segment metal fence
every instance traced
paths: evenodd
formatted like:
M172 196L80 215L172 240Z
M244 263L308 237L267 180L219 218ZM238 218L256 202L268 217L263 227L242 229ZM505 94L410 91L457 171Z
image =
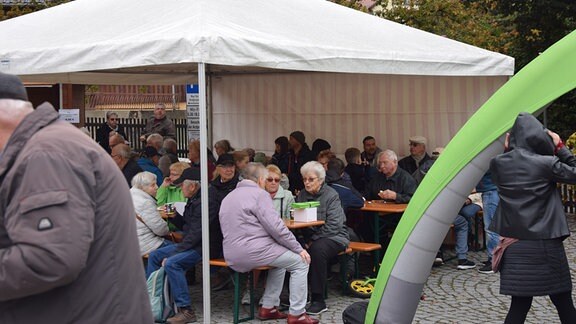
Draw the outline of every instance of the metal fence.
M564 184L559 184L559 189L564 207L564 209L566 213L570 213L572 214L576 212L576 207L575 190L576 186L572 185Z
M130 142L130 146L136 151L141 151L144 147L143 143L139 141L139 137L143 133L146 122L146 119L138 118L119 118L119 125L122 125L126 134L126 140ZM187 130L186 119L173 119L171 120L174 122L176 130L176 138L178 149L178 156L184 158L188 158ZM106 122L106 117L87 117L86 119L85 126L91 134L92 138L96 139L96 131L102 124Z

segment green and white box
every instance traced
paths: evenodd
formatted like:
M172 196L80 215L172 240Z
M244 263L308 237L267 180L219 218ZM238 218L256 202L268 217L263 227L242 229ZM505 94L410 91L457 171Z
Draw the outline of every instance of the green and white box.
M317 220L317 208L321 204L317 201L309 201L311 202L292 203L292 207L294 210L294 221L299 222L311 222Z

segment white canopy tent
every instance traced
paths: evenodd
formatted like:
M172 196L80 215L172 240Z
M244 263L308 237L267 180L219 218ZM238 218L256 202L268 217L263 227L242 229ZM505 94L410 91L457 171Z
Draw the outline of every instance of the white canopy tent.
M458 128L442 131L446 127L457 127L513 73L514 60L510 57L481 49L388 21L322 0L269 1L265 0L228 1L198 0L77 0L70 3L5 21L0 23L0 71L20 75L24 81L33 82L85 84L200 84L201 158L206 162L207 124L206 105L210 102L216 114L214 132L226 136L238 136L227 123L250 109L250 114L273 118L282 131L300 129L311 131L321 124L342 126L338 121L326 117L336 114L348 121L349 113L363 115L372 122L386 113L393 119L403 115L402 121L363 127L362 121L354 123L367 134L385 129L386 135L404 138L411 132L421 130L422 123L439 130L437 144L445 144ZM290 112L297 115L301 107L314 113L318 119L292 119L284 121L274 114ZM209 282L204 280L204 320L210 321ZM207 190L203 190L203 232L208 233ZM239 143L248 144L263 134L255 132ZM305 93L282 91L288 83ZM207 188L207 170L202 167L202 187ZM206 76L210 77L210 98L206 94ZM208 277L208 262L203 262L204 279ZM430 111L420 117L423 106L429 106ZM341 150L351 143L341 140ZM206 235L203 252L208 255ZM440 116L437 121L429 120L429 116ZM243 93L247 86L258 88ZM276 134L272 132L268 136L271 142ZM290 97L302 97L305 101L299 101ZM252 129L251 123L240 124ZM270 93L275 93L275 97L265 98ZM328 136L321 132L316 136Z

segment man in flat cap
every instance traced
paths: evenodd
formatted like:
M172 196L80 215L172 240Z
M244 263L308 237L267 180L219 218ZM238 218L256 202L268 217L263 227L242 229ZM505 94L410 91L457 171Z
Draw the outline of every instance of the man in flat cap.
M405 157L398 161L398 166L409 173L409 174L413 174L418 168L421 165L427 161L430 160L430 156L427 154L426 149L427 139L422 136L413 136L409 138L409 145L410 155Z
M58 111L46 102L34 110L22 83L16 76L0 73L0 323L152 323L152 318L136 233L135 214L129 191L122 174L109 155L95 142L69 123L58 120Z

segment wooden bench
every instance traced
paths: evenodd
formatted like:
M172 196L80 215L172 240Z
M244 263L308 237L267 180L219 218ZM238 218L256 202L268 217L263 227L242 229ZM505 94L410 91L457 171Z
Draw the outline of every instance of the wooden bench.
M250 294L250 312L249 316L241 319L239 317L239 313L241 301L240 273L233 271L234 296L233 313L234 324L242 322L253 320L255 317L254 287L253 280L253 272L251 271L247 272L249 290ZM229 268L227 262L223 259L211 259L208 263L212 266L224 267ZM274 268L269 266L260 266L251 270L268 270Z
M351 241L349 244L349 248L353 251L350 253L356 253L365 252L363 253L378 251L382 249L381 244L375 243L361 242L357 242ZM354 255L355 267L355 277L357 278L360 276L359 271L359 262L358 255ZM374 269L376 269L379 261L376 254L374 254Z

